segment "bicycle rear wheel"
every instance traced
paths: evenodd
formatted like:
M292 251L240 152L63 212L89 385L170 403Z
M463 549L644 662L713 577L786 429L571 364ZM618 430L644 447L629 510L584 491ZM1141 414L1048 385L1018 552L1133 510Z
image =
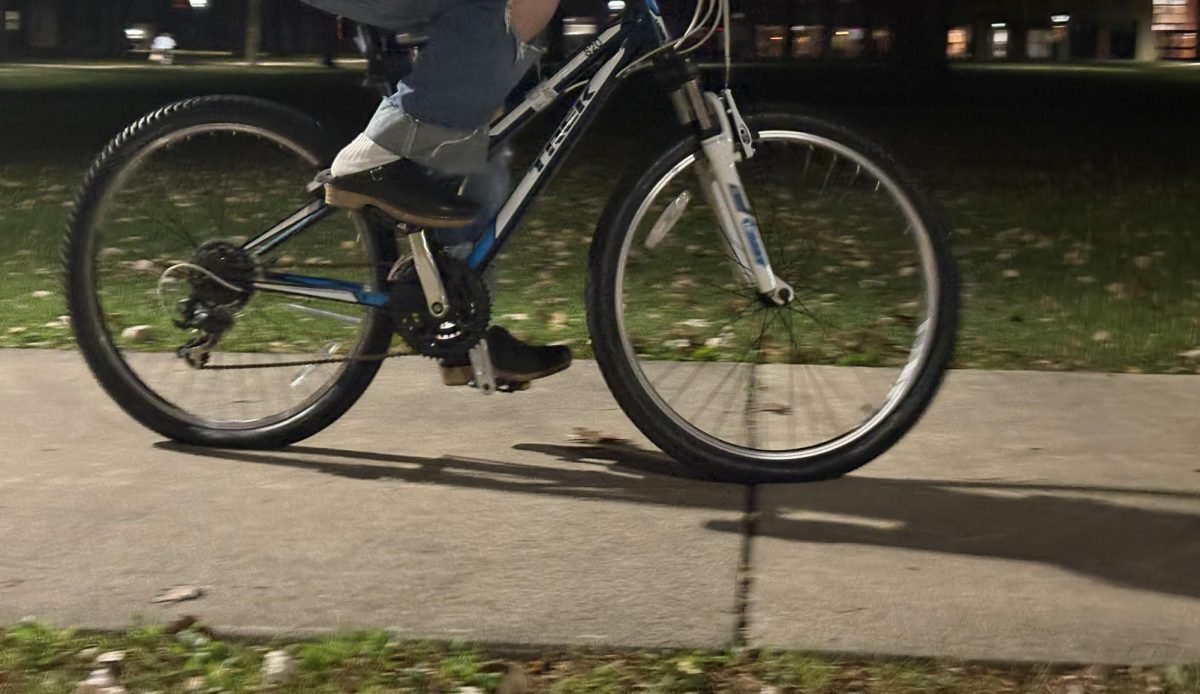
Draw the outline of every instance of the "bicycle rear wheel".
M277 447L308 437L332 423L358 399L379 369L379 361L362 360L291 366L279 365L341 357L367 358L386 353L391 339L390 323L379 309L256 292L241 306L202 369L190 364L175 353L199 333L176 325L182 302L195 295L196 264L207 250L230 260L208 261L206 268L254 273L266 269L354 281L381 291L397 251L388 231L373 227L362 216L331 213L262 258L251 261L237 250L240 244L293 213L313 198L306 186L336 153L336 144L311 120L294 111L265 101L240 97L205 97L170 105L138 121L110 143L89 171L64 243L64 263L68 303L79 346L99 383L132 417L164 436L191 444L242 447Z
M807 117L780 115L749 118L757 152L737 166L776 274L797 289L797 298L784 307L762 300L721 233L716 218L701 194L695 168L703 155L694 136L670 148L645 171L621 185L605 212L592 248L588 290L589 326L598 363L620 406L649 439L679 461L712 478L751 483L813 480L843 475L882 454L916 422L933 397L951 355L956 327L957 297L956 275L941 218L909 176L880 148L840 127Z

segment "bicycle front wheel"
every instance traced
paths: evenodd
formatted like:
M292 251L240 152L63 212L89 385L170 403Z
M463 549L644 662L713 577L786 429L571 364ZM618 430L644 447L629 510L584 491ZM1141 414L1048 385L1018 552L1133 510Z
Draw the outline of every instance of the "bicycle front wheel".
M293 110L264 101L241 97L204 97L174 104L145 117L112 141L89 171L63 246L67 297L77 342L96 378L113 399L142 424L167 437L190 444L238 447L275 447L306 438L332 423L358 399L380 367L375 357L387 352L391 337L390 324L381 310L289 295L254 293L244 300L229 294L232 319L203 364L192 363L177 353L200 334L178 323L198 294L220 295L216 278L242 287L264 270L358 282L381 291L396 251L391 235L357 215L329 214L261 258L239 252L240 245L310 203L314 194L307 184L332 159L337 147L316 123Z
M588 292L589 326L598 363L618 403L648 438L674 458L711 478L748 483L800 481L837 477L865 464L892 446L918 419L935 395L952 352L956 328L957 284L944 223L926 196L880 147L840 127L807 117L780 115L749 118L756 154L737 165L775 273L797 290L796 299L783 307L761 299L725 239L701 192L697 173L703 154L694 136L670 148L645 171L620 186L602 218L592 250Z

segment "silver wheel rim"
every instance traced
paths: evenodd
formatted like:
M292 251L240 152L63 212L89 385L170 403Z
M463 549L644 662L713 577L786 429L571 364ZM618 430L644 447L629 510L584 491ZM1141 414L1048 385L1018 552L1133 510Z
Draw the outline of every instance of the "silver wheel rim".
M308 165L314 173L320 165L320 158L300 143L271 130L239 122L211 122L173 130L139 149L137 153L123 164L106 186L91 218L91 232L88 236L89 284L94 290L102 287L97 276L98 246L104 229L114 198L154 155L177 144L199 136L227 133L251 135L273 144L298 164ZM134 379L146 396L157 401L177 418L205 428L229 431L240 431L268 428L292 419L309 410L335 387L343 375L349 362L332 364L328 373L322 377L322 384L297 403L281 411L255 418L223 419L198 415L161 392L162 386L151 384L133 361L140 361L147 353L126 350L118 346L106 319L104 298L98 292L94 298L97 310L96 321L106 339L106 345L125 372ZM362 341L369 332L369 314L364 312L362 326L356 335L350 352L356 353L361 349ZM366 225L360 214L353 214L352 219L356 232L365 239ZM164 359L174 359L174 355L156 354ZM285 371L290 369L277 367L264 370ZM287 359L300 358L299 355L289 355ZM252 368L244 373L261 371ZM236 370L221 373L237 374Z
M911 393L928 360L937 328L940 291L940 273L929 230L914 205L894 178L858 151L841 143L818 135L791 130L769 129L758 133L759 141L796 143L824 148L869 172L887 191L900 210L916 243L923 279L924 312L916 329L916 336L906 362L882 405L858 427L826 442L817 445L785 450L764 450L730 443L699 428L678 413L670 403L666 402L648 377L627 331L623 297L627 262L633 240L654 203L665 188L696 162L697 152L687 155L654 184L634 215L625 233L618 261L614 298L619 335L625 355L641 388L653 401L658 410L671 419L674 424L705 444L732 456L744 456L767 462L799 462L819 458L851 446L879 429Z

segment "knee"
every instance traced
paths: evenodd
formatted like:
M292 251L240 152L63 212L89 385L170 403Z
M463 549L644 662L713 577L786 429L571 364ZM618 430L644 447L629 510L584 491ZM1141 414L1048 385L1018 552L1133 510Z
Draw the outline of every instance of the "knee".
M514 34L521 42L528 42L532 40L545 29L557 8L560 0L509 0L509 18L511 27Z

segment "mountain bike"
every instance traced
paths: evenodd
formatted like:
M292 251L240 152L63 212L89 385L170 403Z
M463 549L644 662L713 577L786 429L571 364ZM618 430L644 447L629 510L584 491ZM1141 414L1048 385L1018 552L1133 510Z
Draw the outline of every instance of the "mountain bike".
M99 383L133 418L162 435L192 445L257 448L284 446L314 435L337 420L364 392L386 358L469 356L477 390L490 394L505 388L492 377L485 335L492 302L484 276L529 208L620 83L636 72L652 71L680 123L681 135L617 185L596 226L588 257L587 325L596 362L617 403L651 442L703 477L752 483L810 480L839 476L878 457L914 425L936 393L953 350L958 292L945 224L928 196L883 148L841 126L794 113L742 115L730 89L706 92L688 55L730 22L728 0L701 0L680 38L670 33L655 0L639 0L492 125L491 142L498 148L537 114L574 94L566 115L465 260L439 247L434 231L398 223L371 209L350 213L325 205L320 175L339 145L313 120L287 107L242 96L190 98L150 113L113 139L88 171L64 244L66 288L77 343ZM726 29L726 80L730 66Z

